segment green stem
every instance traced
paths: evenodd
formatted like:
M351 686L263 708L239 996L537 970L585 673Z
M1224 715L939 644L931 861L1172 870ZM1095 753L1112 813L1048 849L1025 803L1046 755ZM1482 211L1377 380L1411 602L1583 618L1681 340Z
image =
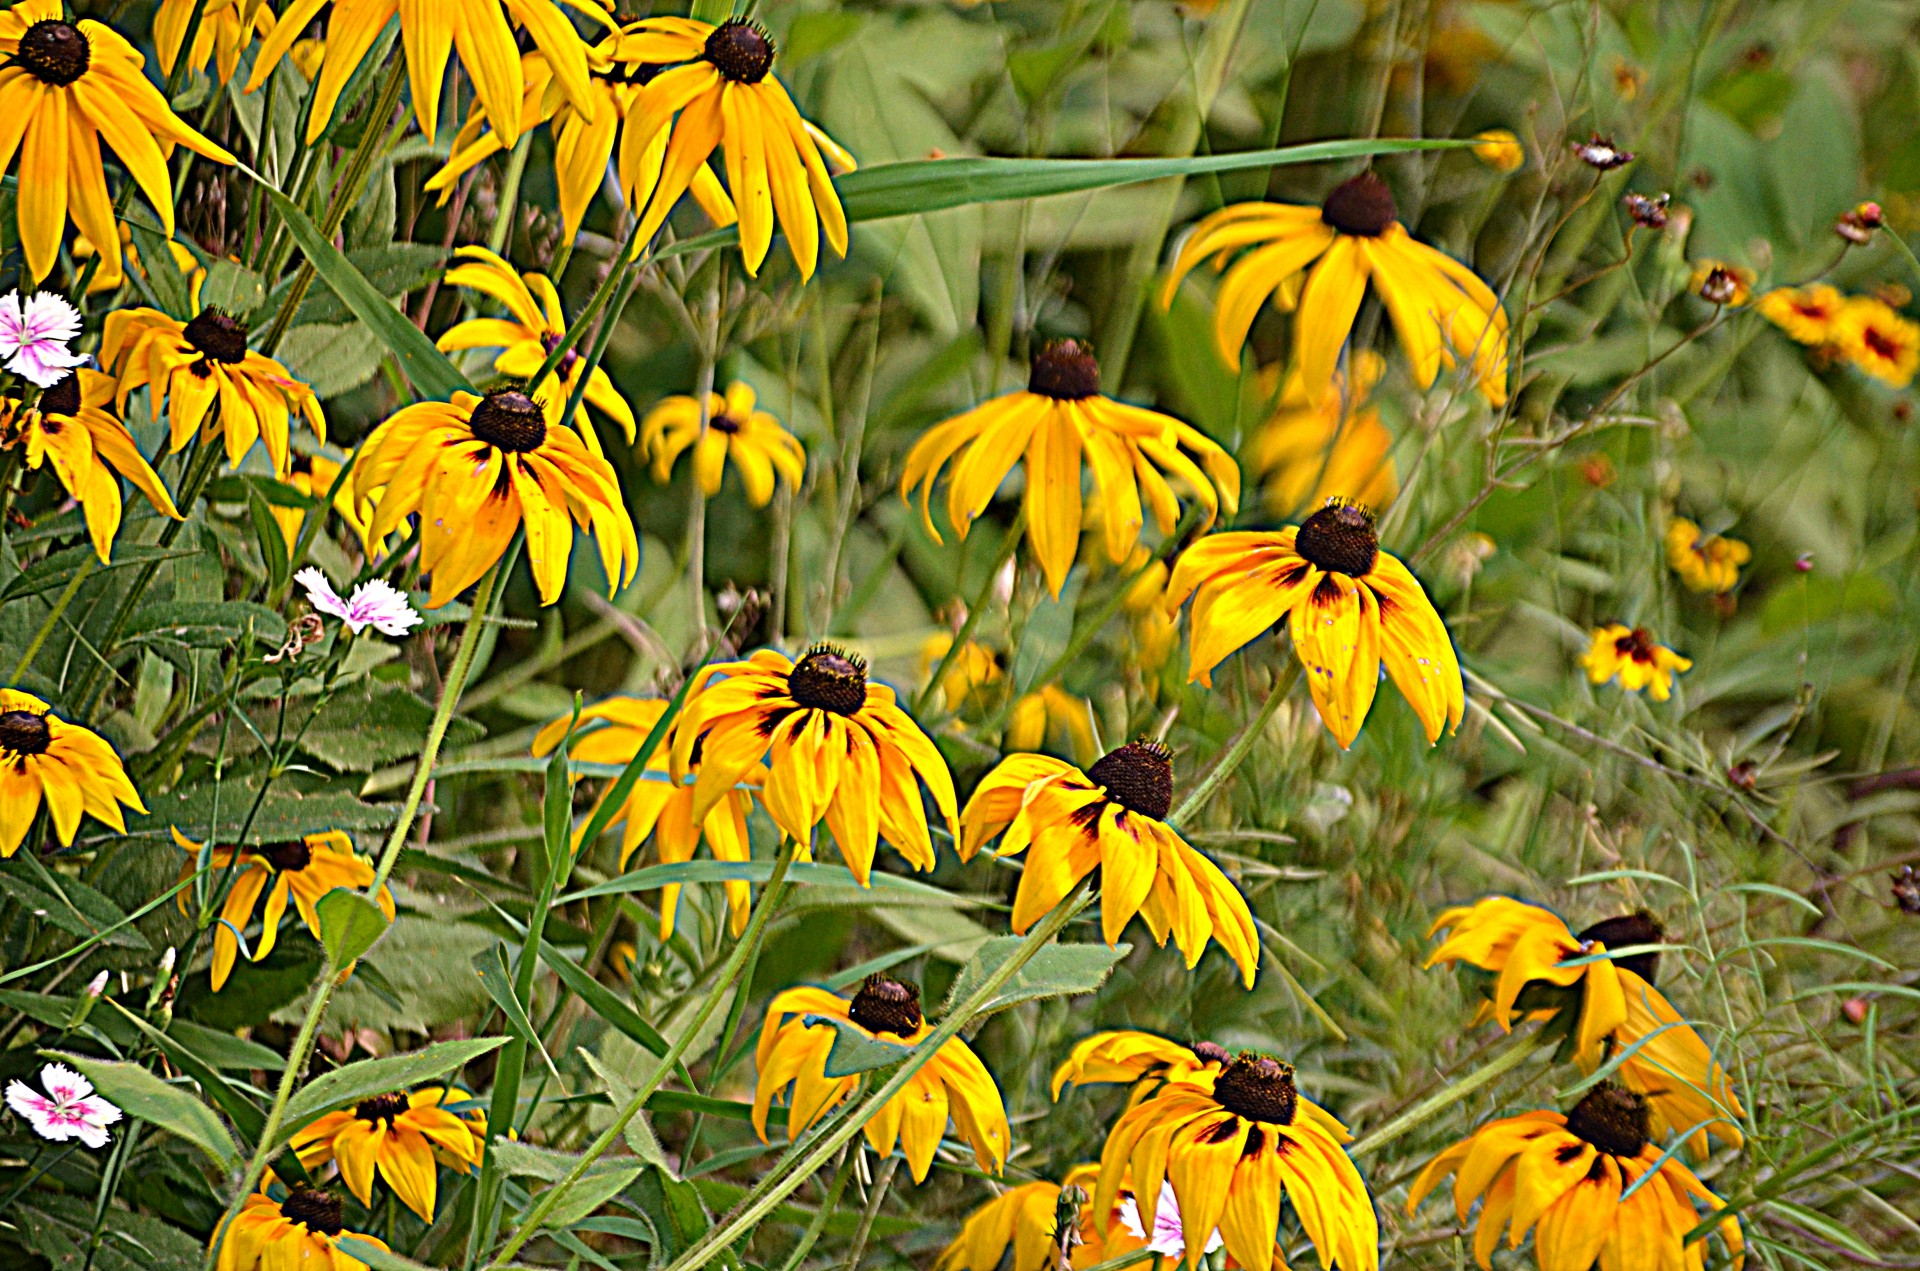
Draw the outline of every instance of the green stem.
M1278 676L1259 712L1239 733L1201 781L1168 818L1168 824L1181 825L1203 806L1237 769L1263 735L1266 726L1288 696L1299 674L1299 662L1290 660L1287 669Z
M874 1223L901 1162L901 1156L893 1155L888 1157L879 1176L875 1181L857 1227L850 1251L844 1265L851 1271L856 1271L865 1253ZM848 1150L855 1153L860 1149L856 1147Z
M996 578L1016 552L1026 526L1026 513L1024 504L1005 536L1001 548L978 591L969 603L966 619L913 702L913 714L918 715L925 711L934 691L951 665L970 640L986 607Z
M855 1106L844 1103L832 1130L811 1139L811 1149L788 1157L739 1201L731 1212L671 1263L667 1271L690 1271L705 1267L746 1233L751 1231L808 1177L820 1169L902 1090L925 1064L991 1003L995 996L1066 924L1092 901L1091 888L1084 881L1028 932L1009 957L899 1064L892 1077Z
M502 194L497 210L496 219L489 232L488 248L497 255L503 254L511 234L512 222L517 210L517 201L530 146L531 132L521 134L510 153L501 188ZM559 278L557 271L553 280L558 284Z
M839 1201L851 1176L859 1148L851 1146L843 1150L843 1157L825 1197L807 1228L779 1271L797 1271L825 1228L832 1215L837 1209Z
M11 672L8 682L17 684L36 656L82 585L90 575L97 561L97 556L90 555L84 559Z
M1428 1120L1441 1111L1469 1097L1556 1043L1554 1039L1536 1034L1528 1037L1512 1036L1505 1050L1480 1067L1356 1140L1348 1149L1350 1155L1356 1157L1377 1150Z
M525 1243L542 1229L546 1219L596 1161L621 1140L627 1126L681 1061L720 1003L726 997L761 940L785 890L787 874L797 852L797 842L784 838L766 891L741 939L737 942L697 1013L654 1067L652 1073L562 1179L542 1193L538 1201L492 1261L487 1271L501 1271Z

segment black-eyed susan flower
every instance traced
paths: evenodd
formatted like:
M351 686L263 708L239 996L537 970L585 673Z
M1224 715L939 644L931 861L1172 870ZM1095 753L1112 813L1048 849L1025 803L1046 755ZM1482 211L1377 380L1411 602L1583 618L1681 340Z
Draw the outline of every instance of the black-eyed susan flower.
M1430 1162L1415 1180L1409 1192L1409 1214L1447 1175L1454 1175L1455 1214L1464 1226L1476 1198L1482 1200L1473 1243L1476 1262L1488 1271L1503 1228L1513 1249L1533 1232L1535 1264L1546 1271L1644 1271L1649 1268L1701 1271L1707 1266L1705 1242L1682 1243L1701 1218L1724 1206L1679 1160L1663 1156L1650 1137L1647 1105L1638 1095L1604 1082L1592 1089L1566 1114L1543 1109L1489 1122ZM1730 1214L1715 1227L1737 1271L1744 1263L1744 1243L1738 1219Z
M1229 1052L1212 1042L1200 1041L1190 1046L1154 1034L1133 1030L1111 1030L1093 1034L1077 1043L1054 1072L1050 1086L1056 1102L1067 1085L1126 1084L1132 1087L1134 1100L1150 1096L1168 1081L1179 1081L1202 1071L1216 1074L1233 1060Z
M448 54L455 53L493 119L517 122L522 90L521 62L513 26L525 30L550 63L557 86L584 114L593 115L595 107L587 85L586 46L556 0L434 0L429 4L406 0L333 0L305 134L307 144L315 142L331 123L339 97L387 23L398 18L416 118L429 141L434 140ZM329 0L292 0L259 50L245 91L256 91ZM601 0L566 0L571 7L604 27L612 24Z
M883 838L918 870L931 870L936 859L920 787L923 782L948 830L955 833L956 797L948 766L933 743L897 703L892 688L869 682L864 661L830 644L811 647L797 663L775 650L759 650L746 660L709 664L696 674L675 730L670 759L671 780L684 784L699 755L691 816L703 819L764 761L767 768L760 799L777 826L809 855L815 827L824 820L857 882L867 887L878 840Z
M340 1248L336 1241L342 1234L386 1251L387 1243L371 1235L345 1229L341 1199L331 1192L299 1186L284 1190L281 1200L272 1199L273 1182L263 1182L260 1192L247 1196L238 1213L216 1230L212 1243L220 1250L215 1271L285 1271L294 1267L304 1271L365 1271L367 1265Z
M1689 289L1703 300L1717 307L1739 307L1748 303L1756 276L1752 270L1715 259L1707 259L1696 263L1689 281Z
M332 492L331 508L354 533L367 557L372 558L374 546L369 537L371 525L371 505L368 500L356 498L351 480L336 485L343 465L323 455L296 452L290 457L288 473L280 479L282 483L312 500L323 501ZM314 511L306 508L271 505L270 510L290 551L295 546L306 519Z
M217 433L223 437L230 465L237 467L255 441L263 442L276 476L288 473L290 461L290 422L294 412L306 419L318 440L326 439L326 420L316 394L279 362L249 348L247 324L215 307L204 308L185 324L155 309L143 307L109 312L103 327L101 361L117 377L116 406L123 411L127 397L141 386L149 389L154 417L160 417L163 397L172 451L179 452L197 432L205 443ZM198 280L192 288L192 305L200 307Z
M1647 628L1613 623L1594 630L1590 650L1579 659L1591 683L1598 685L1615 679L1624 690L1637 693L1645 688L1653 700L1663 702L1669 700L1675 676L1690 669L1693 662L1659 643Z
M1350 1139L1342 1123L1298 1092L1291 1065L1245 1051L1225 1066L1173 1081L1123 1114L1106 1140L1094 1202L1095 1213L1107 1212L1129 1171L1142 1230L1153 1230L1162 1181L1170 1183L1181 1211L1184 1248L1202 1251L1217 1227L1228 1255L1246 1269L1285 1265L1276 1244L1284 1194L1325 1266L1347 1271L1373 1271L1378 1265L1378 1223L1366 1185L1342 1146Z
M1669 525L1666 537L1668 563L1691 591L1721 594L1731 591L1738 582L1739 569L1751 559L1751 549L1745 542L1705 532L1695 523L1684 518L1675 518Z
M431 576L430 608L442 606L480 578L504 555L517 529L525 528L528 560L543 605L555 603L565 584L576 524L589 529L598 547L606 578L614 590L631 582L639 562L638 540L612 468L564 424L548 424L544 408L517 389L497 389L481 397L456 391L450 403L424 402L401 409L363 441L353 475L355 498L374 500L371 539L380 543L409 516L419 516L422 569Z
M23 444L26 467L35 470L49 463L63 486L83 508L89 534L101 563L109 563L111 547L122 520L123 503L119 477L128 479L163 516L181 517L162 481L142 455L125 425L108 410L116 395L113 377L79 367L41 393L33 407L8 401L0 409L0 449Z
M83 815L90 815L120 833L126 833L121 804L145 814L146 809L113 748L95 732L56 717L48 703L18 689L0 688L0 858L11 857L20 847L45 800L60 845L71 846Z
M558 291L546 276L537 272L517 273L507 261L483 246L464 246L455 252L456 259L466 261L445 274L446 283L482 292L507 308L507 318L476 318L456 324L440 337L436 346L444 352L478 348L498 348L493 368L502 375L524 381L536 373L567 333L567 325ZM581 404L570 422L594 455L604 455L586 408L591 406L618 422L629 444L635 439L636 422L630 406L616 388L604 368L596 365L587 376ZM587 368L586 359L571 348L555 367L552 380L533 387L533 398L544 407L549 427L562 423L561 416Z
M660 864L688 862L703 838L716 860L739 862L751 860L746 820L752 804L751 793L741 786L760 784L765 774L758 766L745 774L739 784L724 791L700 821L693 819L694 786L675 784L670 777L671 730L650 755L643 774L615 815L614 821L624 823L618 863L621 871L651 834ZM582 710L568 752L575 761L623 765L631 762L666 710L666 701L616 696ZM724 881L733 935L743 932L750 915L750 886L745 880ZM535 736L531 752L538 758L550 753L566 734L571 715L550 722ZM670 884L663 888L659 929L661 941L672 937L682 885ZM604 791L592 809L596 814L606 796Z
M825 1066L840 1032L833 1019L872 1039L911 1048L932 1032L923 1017L918 987L878 973L869 976L851 1000L821 988L801 987L783 991L770 1003L756 1052L757 1079L752 1114L755 1130L766 1143L766 1119L774 1097L788 1091L788 1137L795 1140L822 1115L840 1103L858 1085L857 1075L827 1076ZM883 1158L900 1146L915 1182L924 1181L949 1119L971 1146L981 1170L1002 1173L1012 1137L1001 1096L991 1075L967 1043L956 1036L944 1043L910 1080L863 1128L870 1146Z
M321 932L316 905L332 889L364 890L375 878L374 864L355 853L350 837L342 831L325 831L278 843L237 849L217 846L208 854L210 875L217 881L231 868L234 874L213 933L212 986L216 992L224 986L239 950L239 941L257 905L261 906L262 930L251 944L252 961L264 959L276 944L282 918L290 902L317 940ZM183 881L197 871L203 845L189 839L174 827L173 840L187 854L180 876ZM390 891L383 885L377 902L390 921L396 913ZM187 897L183 890L178 900L185 913Z
M187 59L188 68L204 73L210 61L215 62L220 84L232 80L240 54L258 38L268 36L275 26L275 13L266 0L205 0L197 33ZM162 73L172 75L198 0L162 0L153 19L153 39Z
M1653 985L1660 955L1656 949L1614 957L1608 951L1663 943L1661 925L1645 911L1603 919L1576 934L1552 910L1499 895L1442 912L1428 934L1449 933L1425 964L1463 963L1491 977L1481 1015L1509 1031L1517 1015L1556 1019L1566 1012L1573 1060L1589 1074L1615 1054L1625 1052L1616 1074L1624 1085L1649 1099L1658 1132L1688 1134L1692 1150L1704 1157L1710 1134L1738 1147L1744 1138L1733 1118L1745 1115L1729 1077L1696 1032Z
M1920 364L1920 325L1908 319L1878 297L1858 296L1847 300L1835 324L1834 343L1844 357L1863 372L1895 389L1903 389L1910 385Z
M384 1093L359 1101L353 1108L328 1113L295 1133L289 1144L310 1174L331 1161L337 1163L341 1179L361 1204L371 1209L374 1178L382 1178L398 1199L426 1222L433 1222L437 1193L437 1165L444 1162L463 1173L480 1164L485 1137L484 1113L475 1113L479 1121L453 1113L446 1105L465 1100L458 1091L436 1086L413 1091Z
M723 394L708 394L706 427L702 430L700 401L694 396L678 395L665 398L646 413L641 426L641 450L650 462L652 479L666 485L679 456L691 447L694 476L709 497L720 493L726 463L730 460L739 475L750 505L763 508L772 500L777 476L797 491L805 476L806 456L803 445L768 412L759 408L752 386L736 381Z
M12 168L18 152L18 229L28 272L36 282L52 272L68 217L94 243L113 243L117 236L112 197L107 188L99 144L103 137L153 207L169 237L174 228L174 203L166 157L175 143L221 163L232 164L235 157L181 121L145 75L142 55L115 31L92 19L66 22L61 0L23 0L0 14L0 52L6 59L0 74L0 116L9 122L0 142L0 173Z
M1111 946L1136 914L1143 918L1158 945L1173 937L1189 968L1196 966L1210 938L1217 941L1239 968L1248 988L1253 985L1259 954L1258 936L1246 902L1224 873L1164 821L1172 804L1173 772L1170 751L1158 742L1140 739L1108 753L1084 771L1064 761L1035 754L1011 754L981 780L962 815L958 849L964 861L997 836L1002 857L1027 853L1011 916L1013 932L1022 933L1057 905L1084 877L1101 870L1102 935Z
M536 50L522 56L524 86L517 131L523 133L548 122L553 136L554 176L565 239L574 240L596 193L603 187L610 159L615 156L618 140L639 91L662 67L625 55L632 38L617 32L601 40L588 51L588 82L597 104L590 120L553 88L553 76L545 57ZM476 98L465 124L454 140L448 161L424 186L444 204L465 172L515 144L513 129L494 130L483 102ZM617 175L622 200L638 215L650 200L663 165L669 135L662 129L646 147L619 148ZM728 226L738 221L733 203L711 167L702 163L693 174L689 192L716 226ZM818 142L825 136L808 125Z
M1056 684L1047 684L1014 700L1009 710L1002 745L1006 751L1061 753L1080 764L1091 763L1098 757L1092 725L1091 704L1084 698L1075 696Z
M1062 1194L1076 1188L1079 1196L1067 1198L1076 1222L1068 1237L1067 1267L1079 1271L1149 1247L1146 1242L1124 1225L1132 1198L1128 1190L1102 1222L1089 1203L1099 1166L1085 1163L1070 1168L1058 1184L1043 1179L1008 1188L974 1210L935 1263L935 1271L998 1271L1009 1246L1013 1252L1008 1271L1061 1271Z
M809 128L778 79L770 74L777 50L762 27L738 17L715 26L692 18L656 17L625 26L628 55L642 63L669 66L652 79L632 103L620 142L622 169L643 167L639 158L663 130L671 130L660 174L633 240L637 252L649 244L694 177L717 148L724 151L727 181L738 219L741 250L748 274L756 275L769 250L776 217L803 280L812 278L822 232L835 254L845 257L848 239L846 219L815 129ZM845 151L833 145L836 157L847 159Z
M1073 565L1083 524L1083 470L1092 469L1094 491L1090 506L1100 523L1107 555L1115 564L1128 560L1141 535L1144 502L1163 535L1171 535L1179 519L1179 501L1166 478L1174 475L1206 510L1206 523L1237 510L1240 486L1239 468L1224 450L1198 430L1167 415L1102 396L1097 359L1084 340L1048 341L1032 358L1028 389L999 396L929 430L908 452L900 487L903 498L918 485L924 525L936 542L943 541L931 517L930 499L934 483L949 462L948 518L963 539L1014 467L1024 461L1027 543L1043 569L1049 588L1057 597Z
M1506 401L1508 322L1495 293L1471 269L1411 237L1398 221L1395 200L1384 181L1369 171L1336 186L1320 208L1259 202L1231 205L1203 219L1183 244L1162 293L1162 305L1169 305L1182 278L1204 260L1220 265L1249 248L1228 270L1216 299L1215 334L1219 355L1237 370L1242 346L1263 301L1272 296L1280 309L1294 312L1292 361L1310 398L1317 399L1332 377L1369 280L1385 306L1418 385L1431 387L1442 366L1466 365L1472 384L1496 407Z
M1845 305L1845 297L1835 287L1815 282L1804 287L1776 287L1762 294L1755 303L1755 309L1796 343L1816 347L1835 343L1838 319Z
M1372 515L1358 505L1334 500L1299 525L1272 532L1232 532L1213 535L1191 546L1175 564L1165 601L1174 610L1192 593L1189 678L1210 685L1213 667L1286 617L1318 713L1343 749L1352 746L1375 698L1382 663L1418 716L1431 744L1464 717L1464 682L1448 631L1417 580L1399 559L1380 549Z
M1471 150L1476 159L1500 173L1511 173L1524 165L1526 157L1524 148L1514 133L1509 129L1499 128L1482 131L1474 136L1475 144Z
M1284 519L1297 518L1339 496L1379 510L1391 504L1398 492L1397 471L1390 454L1393 441L1370 397L1384 371L1384 359L1370 349L1351 355L1345 375L1337 373L1317 398L1308 397L1297 369L1287 375L1272 413L1255 434L1247 448L1248 467L1260 477L1263 504L1273 514Z

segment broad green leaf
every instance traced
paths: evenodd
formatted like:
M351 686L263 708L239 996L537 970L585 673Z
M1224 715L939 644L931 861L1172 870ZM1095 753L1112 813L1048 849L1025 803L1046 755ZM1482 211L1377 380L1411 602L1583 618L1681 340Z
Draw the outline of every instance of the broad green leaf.
M191 307L188 280L181 272L172 252L169 240L160 232L150 227L137 217L130 217L125 220L132 232L132 244L139 254L146 285L151 290L161 309L179 320L186 321L196 316Z
M219 601L211 602L169 602L143 607L130 619L124 642L166 640L201 648L220 648L250 633L262 646L275 647L285 638L286 628L282 616L266 606L244 601Z
M505 1036L440 1042L409 1053L355 1062L322 1075L296 1092L288 1103L281 1130L280 1143L285 1141L300 1128L328 1112L382 1093L404 1090L427 1081L441 1078L507 1043Z
M169 1060L187 1076L198 1082L208 1098L218 1105L246 1140L256 1140L264 1125L265 1114L256 1102L261 1093L241 1082L228 1080L212 1065L182 1044L176 1035L185 1021L174 1019L165 1033L110 998L106 1000L121 1022L159 1047ZM284 1067L284 1060L275 1054L275 1068ZM199 1029L202 1034L212 1030Z
M868 1036L863 1030L847 1021L827 1016L806 1016L805 1023L829 1025L836 1029L837 1035L825 1061L824 1074L834 1078L853 1075L899 1062L913 1051L912 1045L889 1042Z
M439 246L407 242L392 242L379 245L349 250L346 254L348 260L382 296L398 297L425 285L442 274L446 254ZM339 324L357 321L354 312L326 286L311 289L296 312L293 330L309 324Z
M1023 1001L1088 993L1100 988L1116 963L1130 952L1131 945L1124 943L1111 947L1101 944L1053 944L1043 947L983 1006L982 1015ZM1010 935L995 938L980 949L961 971L949 992L947 1010L951 1010L971 996L1020 946L1023 938Z
M160 1218L112 1205L98 1219L99 1241L94 1243L96 1227L95 1197L31 1189L17 1199L7 1230L29 1252L39 1254L54 1271L80 1271L87 1265L90 1247L92 1271L199 1271L205 1254L204 1243Z
M541 959L568 988L583 1000L592 1011L604 1021L656 1056L664 1056L670 1047L666 1039L631 1007L586 973L582 968L549 942L542 941Z
M307 383L322 400L337 397L369 383L377 374L385 350L378 336L366 323L353 319L340 323L306 323L289 328L275 354L297 378Z
M644 1108L629 1119L623 1129L623 1137L633 1154L647 1164L668 1168L667 1160ZM602 1084L609 1099L615 1109L623 1109L633 1098L636 1090L623 1076L613 1071L589 1050L581 1049L578 1053Z
M217 258L209 262L200 297L203 306L214 307L248 321L265 302L266 292L263 281L258 274L232 261Z
M321 929L321 941L328 954L331 966L337 970L343 970L368 951L386 932L390 924L382 910L372 899L357 891L337 886L321 897L315 906Z
M286 540L268 502L257 489L249 488L247 500L250 519L267 573L269 588L276 590L287 580L290 570Z
M282 777L267 790L248 826L248 817L264 779L260 773L226 779L217 790L209 779L162 794L145 793L149 813L127 815L128 834L161 838L172 850L170 828L176 826L187 836L199 842L210 832L221 845L231 844L245 825L248 845L290 840L317 830L376 830L390 825L396 810L394 805L364 803L350 792L359 782L322 785L295 779L293 773Z
M61 590L68 584L75 570L89 558L95 558L93 569L96 578L107 573L153 562L188 557L196 554L192 548L147 546L119 543L114 546L111 564L100 565L91 544L85 544L51 553L12 578L0 592L0 604L27 597Z
M1084 570L1074 570L1069 576L1058 597L1043 595L1028 612L1015 653L1012 669L1014 694L1023 695L1035 687L1035 679L1064 652L1073 635L1077 603L1086 575Z
M0 894L12 898L27 913L72 935L86 937L110 930L102 942L111 948L150 949L149 941L133 926L122 926L128 916L94 888L76 878L58 878L37 867L37 860L25 859L0 863Z
M561 1198L543 1220L544 1227L564 1229L588 1216L626 1189L642 1172L642 1166L629 1166L581 1177L566 1188Z
M244 1071L256 1070L277 1071L284 1067L285 1059L280 1053L258 1043L184 1019L175 1017L168 1026L165 1034L213 1068Z
M262 180L261 186L293 238L318 275L360 320L370 327L397 359L403 373L423 397L446 398L456 391L472 391L472 385L417 327L374 287L294 203Z
M417 753L430 726L434 711L430 704L402 684L385 684L369 679L343 688L324 706L302 740L301 749L343 772L366 772ZM470 744L484 736L484 729L470 720L456 716L449 724L444 744L447 750ZM447 764L436 767L436 775L446 775Z
M90 1080L99 1094L119 1107L127 1117L143 1120L201 1148L223 1171L237 1169L240 1161L231 1136L212 1109L187 1090L167 1082L139 1065L49 1050L42 1053L79 1071Z
M472 964L489 996L501 1010L509 1026L517 1035L539 1051L555 1079L559 1079L558 1071L542 1046L538 1033L515 992L505 942L497 942L473 958Z
M675 1179L663 1169L649 1168L632 1190L630 1196L655 1232L657 1242L652 1252L656 1265L665 1264L712 1228L714 1218L707 1208L704 1190L688 1182ZM874 1224L873 1231L883 1234L881 1226L883 1219Z

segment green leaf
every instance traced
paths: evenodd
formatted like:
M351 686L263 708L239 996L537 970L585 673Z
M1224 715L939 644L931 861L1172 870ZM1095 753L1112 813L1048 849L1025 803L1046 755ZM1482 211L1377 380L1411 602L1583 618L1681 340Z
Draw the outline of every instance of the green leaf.
M871 1037L863 1030L848 1021L828 1016L806 1016L807 1024L825 1024L833 1026L838 1034L825 1061L824 1074L835 1078L852 1075L900 1062L912 1052L913 1046L894 1043Z
M99 1094L120 1108L129 1117L145 1121L200 1148L223 1170L237 1170L240 1160L231 1137L215 1113L195 1095L165 1081L139 1065L49 1050L40 1052L77 1070L90 1080Z
M133 926L120 926L128 917L106 897L79 879L60 878L34 867L38 863L28 860L11 860L0 866L0 893L12 898L28 913L67 933L84 938L112 929L102 942L111 948L150 949L147 939Z
M342 689L323 707L300 744L303 750L342 772L365 772L417 753L430 726L435 709L403 684L385 684L369 679ZM452 750L481 739L485 730L472 721L458 716L450 721L443 747ZM435 773L444 774L445 765L438 766Z
M542 1225L551 1228L564 1229L587 1217L623 1191L638 1178L643 1166L629 1166L581 1177L566 1187L561 1198L547 1214Z
M555 1080L559 1081L559 1074L541 1042L538 1033L515 992L504 940L497 942L473 958L472 963L489 996L501 1010L509 1026L515 1034L539 1051Z
M184 1019L175 1017L165 1030L167 1036L213 1068L246 1071L254 1070L277 1071L284 1067L285 1059L280 1053L258 1043Z
M94 1195L78 1196L35 1189L18 1197L16 1214L10 1215L7 1234L20 1242L23 1248L44 1258L52 1271L82 1271L88 1264L90 1244L92 1271L199 1271L205 1252L202 1242L159 1218L110 1205L99 1217L100 1240L93 1244L96 1220Z
M407 1089L427 1081L441 1078L507 1043L505 1036L435 1043L414 1052L355 1062L322 1075L296 1092L288 1102L277 1147L301 1128L326 1113L379 1094Z
M201 291L202 306L215 307L244 320L250 319L265 303L266 291L263 281L259 275L232 261L216 258L209 262Z
M130 217L125 220L132 232L132 243L138 252L147 284L162 310L183 322L193 317L188 280L181 272L173 256L168 239L161 233L145 224L137 217Z
M542 940L541 959L573 993L580 997L599 1018L656 1056L664 1056L670 1047L668 1042L630 1006L590 976L575 962L549 942Z
M18 574L0 592L0 604L26 597L60 590L68 584L74 571L88 558L95 558L94 571L96 577L107 573L153 562L193 556L197 553L192 548L166 548L121 543L114 546L112 563L101 566L91 545L85 544L51 553Z
M770 878L773 866L771 861L738 862L696 861L646 867L555 898L558 906L593 897L654 890L669 884L704 883L737 880L764 883ZM876 872L870 876L871 888L860 889L845 866L803 862L790 866L789 883L819 887L850 888L874 903L929 905L939 907L972 907L985 903L982 897L948 891L910 879Z
M668 1162L644 1109L629 1118L623 1129L623 1137L633 1154L647 1164L668 1168ZM625 1078L602 1062L592 1051L581 1049L578 1053L599 1080L614 1108L623 1109L634 1097L635 1089ZM658 1065L649 1065L650 1071Z
M349 250L346 254L348 260L382 296L398 297L426 285L442 274L446 253L438 246L406 242L389 243ZM355 314L330 288L323 286L310 291L296 312L293 330L308 324L337 324L357 322Z
M320 277L352 312L373 331L395 357L403 373L422 397L446 398L456 391L473 391L466 378L407 317L394 308L390 301L336 248L292 201L261 179L261 185L294 240Z
M107 1003L137 1034L146 1036L187 1076L198 1082L208 1098L218 1105L247 1140L257 1140L266 1116L255 1101L260 1093L244 1083L228 1080L213 1066L183 1045L174 1035L186 1021L175 1019L164 1033L109 997ZM274 1068L284 1067L284 1060L275 1054ZM198 1029L203 1034L213 1030Z
M257 489L249 487L247 496L248 510L267 575L270 589L277 590L286 582L290 570L289 559L285 538L268 502Z
M1101 944L1055 944L1040 949L982 1008L983 1015L1023 1001L1088 993L1100 988L1116 963L1130 952L1131 945L1124 943L1111 947ZM958 974L947 998L948 1011L967 999L1022 944L1022 937L1007 935L989 941Z
M372 1244L368 1238L350 1233L343 1233L334 1243L337 1249L365 1264L374 1271L432 1271L423 1264L416 1262L380 1245Z
M308 323L289 328L275 354L295 376L309 385L320 398L329 400L367 384L377 375L384 352L380 339L366 323L352 319L342 323Z
M272 783L246 831L248 845L285 841L320 829L375 830L392 824L396 805L365 803L354 797L348 784L318 785L299 781L291 773ZM127 815L128 834L163 838L171 845L170 827L176 826L192 839L203 840L210 832L219 844L230 845L240 833L264 781L263 773L228 778L217 787L209 780L159 795L146 794L149 813Z
M129 622L123 642L166 640L200 648L220 648L250 634L263 646L276 647L285 639L286 629L282 616L266 606L244 601L218 601L214 602L167 602L141 608Z
M315 906L321 929L321 941L329 956L330 965L337 971L345 969L366 952L387 932L390 922L376 902L360 892L336 886L323 896Z
M1084 570L1075 570L1069 576L1058 597L1043 595L1029 610L1022 628L1012 667L1013 690L1016 696L1030 692L1039 674L1064 653L1073 635L1075 613L1081 588L1086 576Z

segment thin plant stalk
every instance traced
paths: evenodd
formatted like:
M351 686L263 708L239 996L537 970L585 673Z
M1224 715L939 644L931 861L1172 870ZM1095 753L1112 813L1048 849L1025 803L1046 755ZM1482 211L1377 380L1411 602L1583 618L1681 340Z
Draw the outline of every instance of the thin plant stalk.
M937 685L970 639L986 607L997 577L1014 556L1026 528L1026 511L1024 504L1006 534L1001 547L980 588L969 604L967 614L961 627L914 700L913 711L916 715L925 710Z
M1180 825L1207 803L1220 787L1231 777L1263 735L1266 726L1289 695L1299 673L1298 662L1290 660L1287 669L1278 676L1258 713L1246 724L1213 766L1168 818L1168 824Z

